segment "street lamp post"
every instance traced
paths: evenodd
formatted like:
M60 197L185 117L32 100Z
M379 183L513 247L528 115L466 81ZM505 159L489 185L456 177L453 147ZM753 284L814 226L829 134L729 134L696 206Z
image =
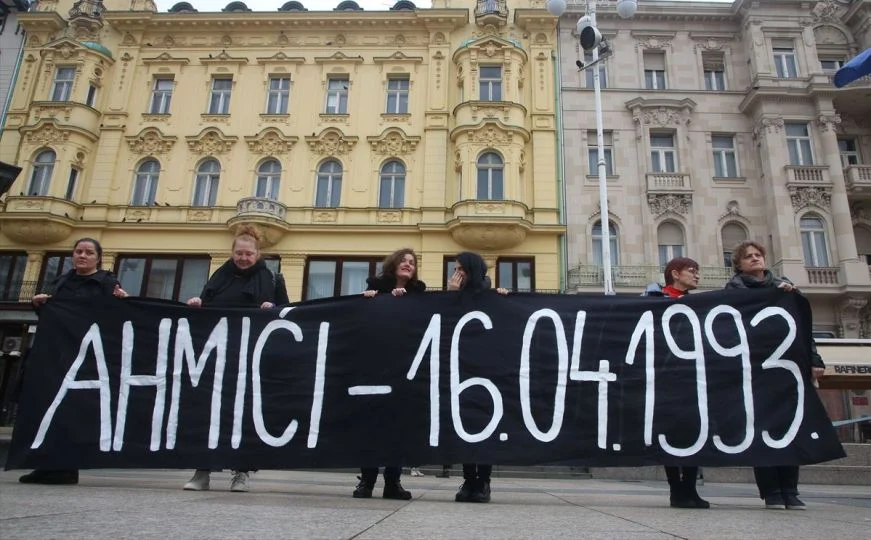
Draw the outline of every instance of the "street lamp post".
M607 194L607 164L604 151L604 138L599 61L599 41L597 37L591 44L592 62L586 66L579 62L582 68L594 67L593 75L594 91L594 104L596 120L597 144L597 164L599 195L604 294L609 295L614 295L612 275L612 260L610 246L610 227ZM578 29L579 40L583 29L590 26L598 35L596 12L597 0L586 0L586 7L587 19L581 18L578 23ZM617 13L622 18L628 18L634 15L637 8L637 0L617 0ZM559 17L564 13L567 6L565 0L547 0L546 8L550 14ZM586 49L585 44L582 39L582 48Z

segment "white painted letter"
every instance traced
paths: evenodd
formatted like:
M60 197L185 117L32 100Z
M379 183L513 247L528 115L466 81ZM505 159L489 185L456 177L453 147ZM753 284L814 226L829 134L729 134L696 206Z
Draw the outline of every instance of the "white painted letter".
M297 342L301 342L303 338L302 329L295 323L282 320L274 320L267 324L259 336L254 349L252 367L253 413L256 432L262 441L274 447L283 446L289 442L296 433L298 422L293 418L281 436L275 437L268 432L263 417L263 410L260 368L261 354L271 334L277 330L289 331Z

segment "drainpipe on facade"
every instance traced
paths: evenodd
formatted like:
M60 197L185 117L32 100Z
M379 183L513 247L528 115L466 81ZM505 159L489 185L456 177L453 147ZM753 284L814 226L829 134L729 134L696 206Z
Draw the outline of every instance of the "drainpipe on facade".
M562 145L562 104L561 93L560 44L561 46L559 20L558 18L556 31L557 47L556 52L551 52L555 67L554 71L556 119L556 148L557 188L559 219L560 225L566 226L566 186L564 180L565 169ZM560 233L559 240L560 290L565 292L567 285L567 233Z
M26 39L26 32L22 31L22 37L15 65L8 89L6 103L4 104L2 112L0 112L0 137L2 137L2 133L5 129L5 125L7 114L11 104L13 93L18 76L23 57L23 53Z

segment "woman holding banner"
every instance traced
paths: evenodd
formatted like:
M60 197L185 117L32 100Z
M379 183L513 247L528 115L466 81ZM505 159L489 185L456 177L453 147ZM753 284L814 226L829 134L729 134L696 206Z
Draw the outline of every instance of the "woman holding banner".
M457 255L454 273L448 281L447 286L448 290L464 293L478 293L491 288L491 280L487 275L487 264L480 255L470 252L462 252ZM464 481L455 496L455 502L475 502L486 503L491 501L491 490L490 486L492 469L492 464L464 463L463 468ZM496 292L502 295L507 295L509 290L499 287Z
M249 226L242 226L237 231L233 241L231 258L213 273L206 284L200 296L189 299L186 304L193 307L243 307L269 309L290 302L282 275L273 273L261 259L260 234L256 228ZM185 490L200 491L210 489L210 469L198 469L193 476L184 486ZM238 470L232 472L230 488L233 492L249 492L249 470Z
M766 266L765 259L766 251L762 245L754 241L744 241L733 249L732 263L735 274L725 287L727 289L768 288L780 288L787 292L798 292L797 288L785 277L776 277ZM768 509L785 509L802 510L806 509L805 503L798 498L799 466L774 466L772 467L754 467L754 474L760 495ZM813 339L811 339L810 359L813 379L817 379L823 375L825 368L823 361L817 352Z
M654 292L649 285L645 295L650 296L662 296L673 299L677 299L697 288L699 280L699 265L695 260L684 257L677 257L668 262L664 271L665 286L660 291ZM710 508L710 503L699 496L696 485L699 467L686 467L664 466L670 490L670 506L678 508L694 508L705 509Z
M72 264L73 268L59 276L51 285L48 293L35 295L32 300L37 313L46 302L56 299L82 301L99 296L113 296L124 299L129 295L121 287L114 273L101 269L103 249L97 240L85 237L76 241L72 255ZM78 470L43 470L37 469L18 478L21 483L49 484L55 485L64 484L77 484L79 479Z
M417 268L417 256L412 249L405 248L396 251L384 259L380 275L367 279L367 289L362 295L367 298L373 298L378 294L388 294L397 297L425 292L426 284L418 279ZM412 499L412 494L403 488L400 482L400 478L402 470L399 465L384 466L384 483L383 498L389 499L408 500ZM353 493L353 498L371 498L379 470L378 466L361 467L360 481Z

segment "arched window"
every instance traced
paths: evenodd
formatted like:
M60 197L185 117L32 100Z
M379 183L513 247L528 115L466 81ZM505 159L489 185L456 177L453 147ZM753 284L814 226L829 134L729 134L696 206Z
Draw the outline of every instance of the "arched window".
M255 192L255 196L274 200L278 200L281 174L281 165L276 159L269 159L262 162L257 170L257 176Z
M405 167L401 162L395 161L390 161L381 168L380 185L379 208L404 208L405 177L406 173Z
M721 230L721 236L723 252L723 265L728 268L732 268L732 254L734 248L747 239L747 235L745 230L742 226L735 223L727 223Z
M665 266L672 258L685 256L684 239L683 229L678 225L672 222L664 222L657 228L657 234L660 266Z
M207 159L198 167L194 187L193 206L215 206L220 176L220 164L214 159Z
M330 160L325 162L319 167L317 176L316 195L315 206L323 208L334 208L339 206L340 201L342 178L342 166L338 161Z
M493 152L488 152L479 157L477 165L478 174L477 179L477 199L482 200L504 200L504 171L502 158L497 154Z
M603 242L601 221L597 221L593 226L591 231L593 264L600 267L604 266L602 248ZM616 225L613 221L609 221L609 239L611 267L620 265L619 248L619 231Z
M47 196L56 159L56 153L52 150L44 150L38 154L34 160L32 173L29 186L26 194L34 196Z
M829 267L828 252L825 225L822 219L812 214L808 214L800 219L800 231L804 256L805 267Z
M134 182L131 205L136 206L148 206L153 204L155 199L160 170L160 163L152 158L141 163L136 172Z

